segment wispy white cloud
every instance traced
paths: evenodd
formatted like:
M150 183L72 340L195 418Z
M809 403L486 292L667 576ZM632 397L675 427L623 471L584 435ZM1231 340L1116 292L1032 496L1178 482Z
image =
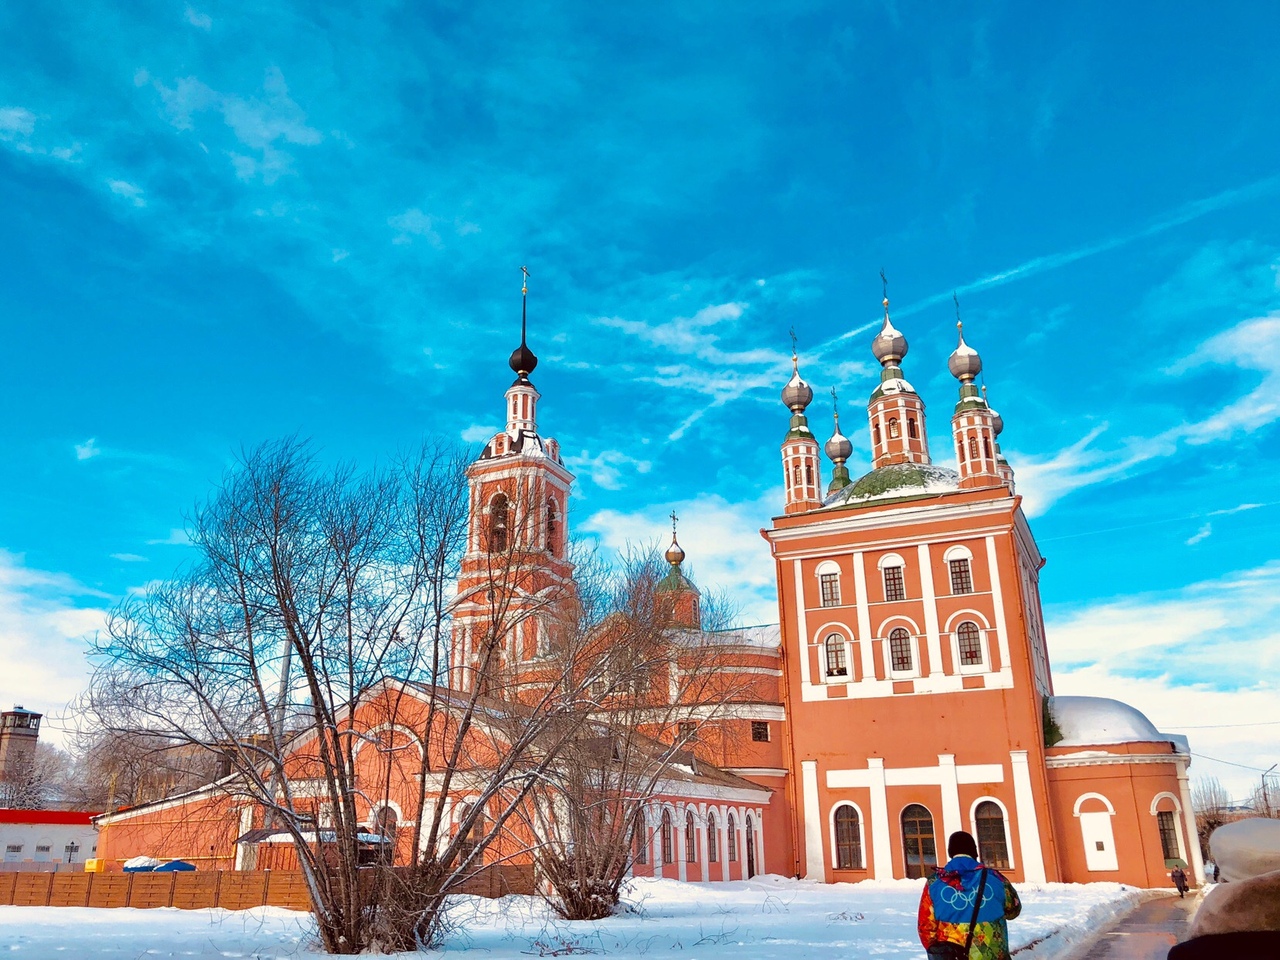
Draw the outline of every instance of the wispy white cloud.
M189 24L207 32L211 30L213 22L210 15L196 11L192 6L188 5L185 9L185 16L186 20Z
M127 553L114 553L110 554L111 558L121 562L129 563L148 562L148 558L139 554Z
M620 490L626 485L624 481L624 471L633 471L637 474L648 474L652 465L650 461L637 459L617 450L604 450L594 456L584 449L579 455L564 455L565 466L580 476L586 476L597 486L606 490Z
M102 451L100 447L98 447L96 438L91 438L82 443L74 445L75 456L78 461L85 461L101 455Z
M138 207L146 207L146 202L143 189L135 184L123 180L111 179L106 182L111 192L128 200Z
M21 107L1 107L0 112L0 140L10 140L28 137L35 131L36 115L29 110Z
M415 237L421 237L434 247L441 248L443 244L442 238L433 225L433 218L417 208L412 208L389 218L387 223L397 231L392 243L399 244L411 244Z
M172 528L167 536L162 538L150 539L146 541L148 545L179 545L183 546L190 545L191 541L186 531L181 528Z
M499 432L499 428L485 424L472 424L461 431L461 439L466 443L483 443L488 441Z
M1194 545L1199 543L1211 536L1212 532L1212 527L1211 523L1207 522L1201 526L1199 530L1185 541L1186 545Z

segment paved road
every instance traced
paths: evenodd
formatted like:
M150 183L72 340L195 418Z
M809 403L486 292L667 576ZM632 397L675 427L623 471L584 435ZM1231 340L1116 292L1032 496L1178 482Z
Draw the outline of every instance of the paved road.
M1191 919L1200 898L1189 894L1184 900L1177 897L1157 897L1145 902L1107 931L1082 955L1081 960L1165 960L1171 946L1187 938Z

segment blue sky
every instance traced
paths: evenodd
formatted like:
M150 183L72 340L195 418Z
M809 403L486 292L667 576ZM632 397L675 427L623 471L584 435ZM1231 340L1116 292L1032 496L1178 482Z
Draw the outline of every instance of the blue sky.
M890 4L546 4L102 3L83 0L0 7L0 210L0 316L4 332L0 560L0 699L55 710L83 684L80 637L124 591L168 574L183 558L182 518L241 445L296 432L316 439L329 456L369 462L430 433L477 441L499 423L518 328L519 264L531 268L530 318L544 430L559 437L579 481L571 523L609 547L659 535L673 506L700 579L734 588L749 619L775 619L768 552L755 532L780 505L778 446L787 418L776 396L789 371L789 328L796 328L805 376L819 389L810 417L825 436L830 385L838 387L857 474L868 467L863 404L874 383L869 346L886 269L895 319L912 344L904 369L929 406L934 451L947 451L954 289L1006 428L1002 440L1048 562L1042 583L1059 692L1111 694L1133 702L1165 729L1244 723L1267 725L1188 730L1198 754L1194 775L1217 775L1239 795L1280 755L1280 550L1280 138L1275 5L1077 5L1059 10Z

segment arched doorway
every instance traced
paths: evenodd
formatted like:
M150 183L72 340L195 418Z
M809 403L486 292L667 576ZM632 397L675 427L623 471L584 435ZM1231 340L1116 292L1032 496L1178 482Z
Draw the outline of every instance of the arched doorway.
M938 865L932 815L927 808L919 804L911 804L903 810L901 818L906 878L924 878Z
M751 814L747 814L745 820L747 871L746 875L749 880L757 873L755 848L754 827L753 819Z

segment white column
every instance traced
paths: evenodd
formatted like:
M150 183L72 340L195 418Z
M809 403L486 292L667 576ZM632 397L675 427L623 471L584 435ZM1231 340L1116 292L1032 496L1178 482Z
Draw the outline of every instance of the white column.
M700 843L699 849L700 857L699 862L701 867L700 874L703 881L711 880L710 871L709 848L709 833L707 823L707 815L708 809L706 804L699 804L700 815L696 820L696 827Z
M882 758L870 758L868 762L870 781L870 815L872 823L872 849L873 875L875 879L893 879L892 846L885 780L884 762Z
M804 598L804 589L801 560L792 561L797 616L796 621L798 634L799 662L802 685L811 683L809 649L810 641L807 628L807 622Z
M659 818L654 824L650 833L650 862L653 868L653 876L658 877L664 877L666 864L662 861L661 838L661 822Z
M930 661L930 676L943 674L940 635L936 595L933 580L929 548L928 544L919 544L918 552L923 599L923 608L926 633L928 654Z
M1177 763L1177 772L1180 798L1185 824L1185 843L1197 885L1203 885L1206 879L1193 806L1189 790L1186 761L1180 759Z
M756 836L756 863L757 873L762 874L769 872L766 868L763 829L763 815L761 810L757 809L753 817Z
M1020 848L1025 879L1030 882L1046 882L1046 877L1041 842L1028 761L1028 751L1016 750L1010 752L1016 813L1020 837Z
M673 851L678 867L678 880L683 881L688 881L687 868L687 852L685 840L685 827L687 812L687 808L680 808L679 812L672 825L673 833Z
M1001 664L1001 673L1011 673L1011 664L1009 640L1006 622L1001 583L998 568L995 538L989 535L985 539L994 613Z
M728 815L727 808L723 805L718 808L717 823L717 830L719 837L720 859L722 870L722 880L730 881L730 862L728 854Z
M953 833L964 828L959 796L957 773L954 755L939 755L939 767L944 835L944 846Z
M816 761L806 760L801 762L802 772L802 780L805 856L805 877L825 881L826 872L823 851L823 828L818 789L817 765Z
M859 636L861 665L864 680L875 680L874 653L870 617L864 554L860 551L853 554L853 564L857 621Z

